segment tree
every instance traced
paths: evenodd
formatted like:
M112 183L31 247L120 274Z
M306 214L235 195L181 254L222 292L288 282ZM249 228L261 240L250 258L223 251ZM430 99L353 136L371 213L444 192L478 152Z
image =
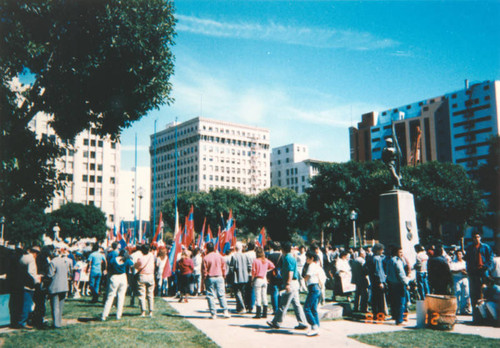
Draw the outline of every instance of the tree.
M311 180L311 186L308 190L308 199L307 203L310 211L314 213L317 225L328 232L333 231L334 242L347 244L352 234L350 218L351 211L355 210L358 214L358 225L362 226L378 218L378 207L379 195L390 187L390 180L388 172L380 161L362 162L351 161L344 163L323 164L320 168L320 173Z
M119 136L120 131L142 117L150 110L172 101L170 77L173 72L173 56L170 48L173 44L175 20L173 14L173 3L168 0L104 0L96 1L74 0L5 0L0 3L0 35L2 42L0 49L0 112L1 122L0 145L0 211L5 209L6 199L20 199L37 202L46 206L60 182L53 163L61 153L58 147L70 142L80 131L93 127L99 135ZM27 126L40 111L52 116L51 126L64 143L59 144L54 141L38 140ZM21 84L19 78L28 76L29 83Z
M500 170L500 136L490 138L489 143L490 144L488 155L485 163L480 166L474 174L474 177L477 181L478 186L482 191L486 198L488 214L485 220L487 226L497 231L500 224L500 194L499 190Z
M252 199L250 211L252 217L251 222L252 226L257 227L266 227L268 235L274 240L282 241L287 240L291 240L292 233L303 227L304 217L308 216L305 195L300 196L294 191L290 189L277 187L272 187L261 192Z
M47 231L49 224L47 216L39 205L32 202L27 202L19 200L10 200L6 206L4 211L5 215L4 238L12 242L32 243L38 240L41 242L42 236Z
M106 223L106 217L104 213L101 209L93 205L86 205L78 203L67 203L55 211L50 214L50 229L57 223L60 228L60 238L94 238L101 239L105 238L107 228Z
M467 174L462 166L450 163L434 162L429 162L413 167L405 167L403 174L403 188L414 194L417 213L420 221L431 221L433 236L442 239L441 227L445 222L453 223L463 227L467 224L472 225L478 224L481 220L485 210L484 204L481 200L481 193L473 180ZM423 231L423 225L419 229Z

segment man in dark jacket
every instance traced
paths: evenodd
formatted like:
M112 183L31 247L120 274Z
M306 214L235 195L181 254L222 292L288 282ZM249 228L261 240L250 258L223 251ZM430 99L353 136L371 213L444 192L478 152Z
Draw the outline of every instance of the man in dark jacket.
M443 250L442 246L437 246L434 252L434 256L429 259L427 267L428 269L428 276L430 289L432 294L446 295L450 295L453 283L451 271L448 263L446 259L443 255Z

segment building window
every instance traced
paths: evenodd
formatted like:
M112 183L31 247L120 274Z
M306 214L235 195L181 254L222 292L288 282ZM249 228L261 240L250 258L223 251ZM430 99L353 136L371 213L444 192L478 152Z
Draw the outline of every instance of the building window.
M83 145L84 145L88 146L89 144L89 140L88 139L84 139L83 141Z
M91 163L90 166L90 170L95 170L96 166L95 167L95 163Z
M88 175L83 175L82 178L83 183L84 182L88 182Z
M90 152L90 157L94 159L96 158L96 153L93 151Z
M95 189L93 188L89 188L89 195L93 196L95 193Z

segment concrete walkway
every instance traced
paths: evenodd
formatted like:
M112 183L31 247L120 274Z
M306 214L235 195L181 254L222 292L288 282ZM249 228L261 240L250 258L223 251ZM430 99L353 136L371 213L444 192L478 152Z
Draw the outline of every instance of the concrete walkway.
M213 320L209 318L208 306L205 297L191 298L188 303L180 303L175 299L170 298L164 299L186 319L203 332L222 348L275 348L279 347L294 348L303 348L312 343L316 347L372 347L347 337L351 335L406 330L416 327L416 315L410 315L409 320L406 326L395 326L393 321L388 321L381 324L374 324L345 320L321 321L320 335L315 337L306 337L306 331L298 331L293 329L297 324L294 315L288 315L283 323L282 328L278 330L268 327L265 319L253 319L253 314L246 314L242 315L233 313L230 319L223 319L220 312L217 319ZM500 339L500 329L488 327L479 327L466 324L471 321L471 316L459 316L453 332L465 334L473 334ZM229 308L234 309L236 304L233 299L228 299ZM267 320L273 319L271 315Z

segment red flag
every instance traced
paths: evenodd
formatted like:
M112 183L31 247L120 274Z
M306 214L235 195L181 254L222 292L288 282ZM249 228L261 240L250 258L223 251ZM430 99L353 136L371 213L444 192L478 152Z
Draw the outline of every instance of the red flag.
M194 222L194 208L192 204L186 221L186 228L187 232L186 241L186 247L187 247L193 242L195 237Z
M163 225L162 212L160 211L158 226L154 237L151 241L152 243L157 241L157 239L161 229L163 228Z
M162 275L162 279L164 279L170 277L172 274L172 272L169 260L167 255L167 257L166 261Z

